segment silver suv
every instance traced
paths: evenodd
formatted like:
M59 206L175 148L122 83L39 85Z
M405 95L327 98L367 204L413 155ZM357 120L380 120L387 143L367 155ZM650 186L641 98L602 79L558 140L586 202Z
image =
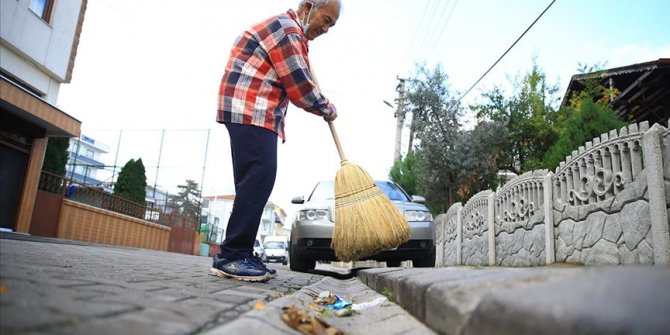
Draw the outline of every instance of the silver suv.
M302 196L292 199L292 204L302 204L292 225L290 240L290 269L296 271L305 272L315 268L316 261L337 261L336 257L331 245L335 217L334 182L332 180L318 182L307 200ZM377 185L405 215L410 225L410 239L406 242L391 250L387 250L371 256L361 259L387 262L387 266L399 266L401 261L412 260L414 267L435 267L435 238L433 218L428 208L424 205L425 199L420 196L410 196L398 185L389 181L374 181Z

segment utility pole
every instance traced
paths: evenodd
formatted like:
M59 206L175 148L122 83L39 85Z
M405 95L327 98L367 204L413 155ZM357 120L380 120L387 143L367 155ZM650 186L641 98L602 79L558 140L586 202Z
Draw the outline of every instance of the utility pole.
M404 125L404 120L405 116L404 105L405 83L405 79L397 77L399 83L395 90L398 92L397 110L394 116L396 117L396 129L395 142L394 159L394 163L401 160L401 147L402 129Z

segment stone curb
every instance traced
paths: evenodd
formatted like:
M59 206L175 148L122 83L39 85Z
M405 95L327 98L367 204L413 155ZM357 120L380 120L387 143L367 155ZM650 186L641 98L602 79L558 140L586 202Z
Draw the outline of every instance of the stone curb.
M309 310L308 306L318 294L324 291L329 291L343 298L354 297L356 303L370 302L382 296L362 283L356 278L341 280L327 277L314 284L307 286L292 294L279 298L268 303L263 310L253 310L244 314L234 321L205 332L206 335L221 334L300 334L282 321L282 307L295 305L314 314ZM349 334L433 334L435 333L394 303L386 300L382 303L362 310L349 317L330 316L321 318L332 326Z
M668 334L670 323L667 313L670 309L670 267L635 266L630 267L568 268L487 268L455 267L419 270L415 269L387 268L362 270L357 273L360 280L378 292L388 290L392 292L394 301L436 332L443 334L659 334Z

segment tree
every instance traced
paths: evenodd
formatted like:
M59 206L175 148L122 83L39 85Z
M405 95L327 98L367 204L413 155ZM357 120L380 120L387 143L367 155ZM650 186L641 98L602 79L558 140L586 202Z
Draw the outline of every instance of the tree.
M66 172L66 166L68 159L68 154L67 150L69 146L69 138L65 137L49 137L46 150L42 169L60 176L65 176Z
M401 160L395 162L390 172L390 179L398 184L407 192L411 195L417 194L417 180L420 174L420 163L415 152L410 152Z
M613 129L621 128L627 124L618 119L615 113L603 103L596 103L587 97L574 104L575 107L568 107L570 116L564 123L559 139L556 142L547 152L545 156L545 160L547 168L552 170L556 168L570 153L594 138Z
M178 185L179 191L177 195L170 195L170 205L176 213L195 220L197 221L200 217L201 201L201 194L198 183L190 179L186 181L186 185Z
M484 121L478 123L473 130L465 132L462 134L458 144L461 166L464 173L463 179L460 183L457 193L457 198L461 201L465 201L475 194L483 190L496 188L498 184L498 163L500 153L504 151L503 145L507 142L508 135L506 127L498 123Z
M407 111L413 114L410 129L418 141L414 142L420 171L417 181L417 192L422 194L426 197L428 207L435 212L443 212L454 202L455 194L462 176L456 143L460 132L459 118L464 114L459 101L455 99L448 84L448 77L438 65L432 71L419 64L410 83L407 95Z
M146 189L147 184L146 179L146 171L141 158L137 159L138 160L131 159L123 166L119 173L118 179L114 185L114 194L139 204L145 205Z
M556 126L558 114L555 106L557 99L553 97L558 90L558 85L549 85L546 80L545 73L534 63L532 69L520 80L513 80L514 91L511 97L507 97L501 88L497 87L483 95L488 99L487 103L472 106L479 118L484 118L505 125L508 133L507 141L501 148L501 152L497 157L498 168L508 170L518 174L531 170L545 167L543 159L546 152L558 138L558 130Z
M560 109L557 125L560 135L557 141L546 153L544 158L546 169L554 170L570 153L594 138L611 130L623 127L626 123L618 118L613 110L608 107L609 102L620 93L614 88L609 88L607 80L598 75L605 63L591 65L579 63L578 73L592 73L581 81L585 88L569 97L568 106Z

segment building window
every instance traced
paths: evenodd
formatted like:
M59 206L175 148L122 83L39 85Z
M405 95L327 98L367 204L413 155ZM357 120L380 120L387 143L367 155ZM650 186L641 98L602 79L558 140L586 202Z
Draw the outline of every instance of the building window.
M87 149L86 156L87 157L93 159L94 157L94 151L93 151L89 149Z
M50 20L53 7L54 0L31 0L30 3L29 8L40 17L47 22L51 21Z

